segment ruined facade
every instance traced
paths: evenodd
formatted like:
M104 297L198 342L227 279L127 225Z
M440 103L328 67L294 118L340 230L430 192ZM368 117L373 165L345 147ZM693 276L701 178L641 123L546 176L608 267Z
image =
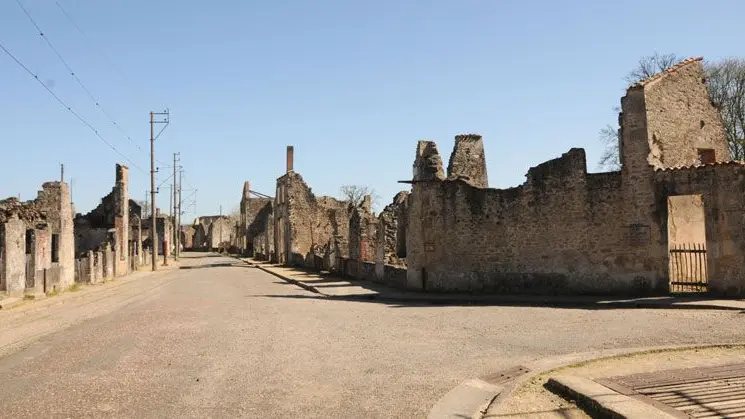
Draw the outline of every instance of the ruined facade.
M262 255L263 258L270 258L273 251L273 235L269 232L272 230L273 220L272 221L274 199L265 195L259 196L251 196L254 195L260 195L250 189L250 184L247 180L244 184L240 206L240 218L237 244L239 248L239 252L247 256Z
M65 290L74 283L74 244L72 218L72 209L68 184L61 182L48 182L43 184L35 200L24 202L11 198L0 202L0 291L12 296L33 295Z
M159 209L156 209L156 221L157 237L158 241L157 246L157 254L162 255L169 256L172 252L174 244L173 241L173 226L172 217L161 214ZM142 247L147 251L151 253L153 248L151 235L152 225L152 217L141 220Z
M464 152L464 141L457 138L453 156L474 156L449 165L447 177L443 181L431 143L420 142L417 151L406 235L407 288L440 291L469 291L510 293L665 293L669 288L668 216L670 196L699 195L703 201L710 290L737 295L743 293L745 253L745 199L741 191L745 185L745 165L730 160L720 118L709 101L700 59L689 59L628 89L619 115L621 172L587 174L584 149L572 149L560 157L531 168L523 185L503 190L484 188L486 178L481 140L470 135Z
M209 229L207 233L207 240L206 247L210 250L225 249L229 248L234 241L235 237L235 226L232 220L226 216L219 216L213 219L209 225Z
M349 202L325 196L316 197L300 175L293 171L293 148L289 146L287 156L287 173L277 179L277 186L274 204L274 249L277 262L294 266L306 266L331 270L337 269L338 258L348 258Z
M81 257L86 255L91 251L111 251L113 256L111 267L114 276L122 276L137 268L132 262L142 258L141 253L141 243L139 239L141 232L141 210L139 205L129 199L128 186L129 180L128 167L117 164L115 172L115 184L111 192L104 197L99 205L86 215L77 214L74 221L76 254Z
M406 228L408 224L408 209L407 204L409 195L408 191L402 191L395 196L392 203L386 206L378 217L377 228L377 235L375 251L375 281L386 283L399 287L404 287L406 278Z
M588 173L584 149L572 148L559 157L530 168L522 185L505 189L489 188L483 138L477 134L458 135L446 169L434 141L419 141L416 149L410 193L400 192L375 220L367 208L351 206L347 201L315 196L299 174L293 171L293 148L288 146L286 174L277 179L277 189L271 216L260 219L266 230L254 237L254 247L273 242L274 262L324 269L412 290L553 294L662 294L670 292L681 277L718 294L745 295L745 163L731 161L720 117L709 100L701 58L693 58L629 87L621 102L619 138L620 172ZM675 252L689 252L698 258L698 268L682 272Z
M180 227L180 242L184 250L194 250L194 239L196 231L196 227L193 225L185 225Z

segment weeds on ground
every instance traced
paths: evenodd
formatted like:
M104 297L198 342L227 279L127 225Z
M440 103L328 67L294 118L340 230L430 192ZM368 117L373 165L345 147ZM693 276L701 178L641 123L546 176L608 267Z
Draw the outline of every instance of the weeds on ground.
M80 283L76 283L78 282L74 283L68 287L67 291L72 292L80 291L81 287Z

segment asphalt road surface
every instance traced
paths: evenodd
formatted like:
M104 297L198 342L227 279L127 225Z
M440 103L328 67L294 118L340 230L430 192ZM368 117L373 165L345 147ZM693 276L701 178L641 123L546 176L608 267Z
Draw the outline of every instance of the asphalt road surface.
M596 310L552 308L406 305L326 300L231 258L192 253L177 269L117 281L73 297L65 295L0 313L0 417L31 417L179 417L344 417L423 417L440 397L464 380L529 361L576 352L655 345L745 342L745 315L730 311L670 310Z

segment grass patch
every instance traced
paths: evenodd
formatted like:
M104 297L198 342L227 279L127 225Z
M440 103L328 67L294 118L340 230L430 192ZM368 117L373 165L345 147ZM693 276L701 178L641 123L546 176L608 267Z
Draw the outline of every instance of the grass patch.
M51 297L56 296L60 293L58 291L55 287L52 291L48 292L47 291L47 296Z
M74 283L68 287L67 291L74 292L78 291L81 289L81 285L78 283Z

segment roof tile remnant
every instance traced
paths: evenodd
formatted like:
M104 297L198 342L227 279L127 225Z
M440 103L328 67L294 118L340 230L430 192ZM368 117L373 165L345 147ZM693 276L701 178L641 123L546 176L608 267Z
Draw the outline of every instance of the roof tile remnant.
M656 73L647 78L633 84L628 88L634 88L643 87L668 75L690 64L704 60L700 55L699 57L693 57L685 59L665 70L661 72Z

